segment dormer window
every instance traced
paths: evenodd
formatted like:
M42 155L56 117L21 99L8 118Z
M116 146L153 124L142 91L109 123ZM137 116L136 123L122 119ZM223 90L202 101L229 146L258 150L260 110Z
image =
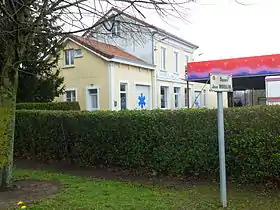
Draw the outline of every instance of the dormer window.
M120 21L116 21L115 20L114 25L112 29L112 35L116 37L116 36L120 36Z

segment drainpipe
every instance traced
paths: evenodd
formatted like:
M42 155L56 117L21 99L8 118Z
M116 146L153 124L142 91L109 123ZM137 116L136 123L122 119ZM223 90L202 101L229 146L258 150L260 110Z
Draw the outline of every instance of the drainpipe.
M158 103L157 105L158 100L157 87L157 66L154 70L153 79L153 86L154 84L153 90L154 94L153 95L153 104L154 108L158 108ZM154 37L156 33L157 35L157 31L153 31L155 32L152 32L152 64L155 65L155 61L154 56L155 53L154 46L155 48L154 43Z
M186 77L187 81L187 92L188 104L188 108L190 108L190 95L189 82L188 78L186 75L187 79Z

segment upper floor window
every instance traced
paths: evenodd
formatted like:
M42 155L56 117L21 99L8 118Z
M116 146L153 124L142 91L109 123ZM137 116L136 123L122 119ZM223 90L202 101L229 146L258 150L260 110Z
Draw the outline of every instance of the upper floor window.
M70 66L74 65L74 50L70 49L72 50L65 50L64 53L65 57L64 55L65 59L65 66Z
M178 65L179 59L178 61L179 57L178 55L180 54L178 52L174 52L174 61L175 67L174 65L175 71L177 74L179 71L179 63Z
M161 70L166 70L166 49L167 48L161 47Z
M81 49L77 49L73 50L74 49L68 49L70 50L65 50L64 53L65 62L64 65L67 66L73 66L74 64L74 58L82 57L82 51Z
M76 90L66 90L65 92L66 96L65 101L70 102L75 102L77 100L76 95Z
M120 21L116 21L115 20L114 25L112 29L112 35L115 36L120 36Z

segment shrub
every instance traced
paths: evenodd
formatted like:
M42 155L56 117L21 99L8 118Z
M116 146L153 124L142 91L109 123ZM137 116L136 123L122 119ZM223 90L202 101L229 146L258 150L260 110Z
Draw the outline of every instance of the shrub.
M48 103L18 103L16 107L17 110L80 110L80 107L78 102L50 102Z
M90 165L104 164L115 165L130 168L144 168L161 172L180 174L186 174L190 176L208 176L217 177L219 169L216 110L192 110L164 111L160 110L146 111L129 111L111 112L107 111L93 112L74 112L68 111L64 112L34 111L17 111L15 149L17 157L34 157L46 160L70 160L74 163L85 166ZM257 183L272 179L279 179L280 165L280 106L266 106L262 107L225 109L225 129L227 174L237 181Z

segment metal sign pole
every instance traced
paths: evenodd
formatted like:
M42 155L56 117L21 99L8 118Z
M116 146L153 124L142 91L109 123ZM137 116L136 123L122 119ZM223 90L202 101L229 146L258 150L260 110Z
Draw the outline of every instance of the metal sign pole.
M219 91L218 93L217 91L217 104L218 109L217 113L218 121L218 133L219 149L219 153L220 173L220 195L222 204L224 208L227 207L227 199L226 180L226 175L225 156L225 151L224 132L224 123L223 104L223 93Z

